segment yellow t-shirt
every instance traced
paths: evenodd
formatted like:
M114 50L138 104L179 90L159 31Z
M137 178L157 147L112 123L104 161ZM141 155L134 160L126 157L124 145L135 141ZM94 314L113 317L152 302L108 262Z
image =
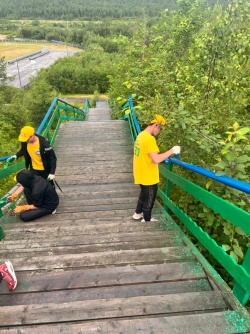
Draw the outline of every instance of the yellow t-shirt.
M32 168L36 170L44 170L44 168L41 157L40 152L40 145L38 140L35 144L27 144L27 149L32 161Z
M151 134L146 131L142 131L137 137L134 146L133 169L134 179L134 183L137 184L147 185L151 185L159 183L159 170L158 165L153 162L148 154L154 152L159 153L159 149L156 142L155 138Z

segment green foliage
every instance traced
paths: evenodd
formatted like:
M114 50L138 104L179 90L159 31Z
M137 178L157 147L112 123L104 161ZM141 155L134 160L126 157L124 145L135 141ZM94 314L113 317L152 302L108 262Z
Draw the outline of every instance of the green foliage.
M113 53L118 51L121 37L126 38L130 38L137 29L139 20L135 21L130 19L125 21L117 20L99 22L65 21L58 23L51 21L37 21L39 20L31 21L16 21L0 20L0 33L7 34L13 38L40 40L49 40L47 41L55 40L77 45L90 51L92 45L97 45L102 48L105 52Z
M115 62L117 58L115 54L111 55L106 53L101 50L98 52L85 52L77 55L72 62L72 57L67 57L59 60L49 68L41 71L38 77L44 80L54 89L63 94L71 93L72 94L93 94L96 90L100 93L106 93L109 84L107 75L112 72L113 62Z
M29 111L27 113L29 116L29 122L37 126L40 124L49 108L54 98L58 95L58 91L51 86L43 77L39 75L38 77L31 80L31 88L25 94L25 98L23 102L25 109Z
M198 2L186 0L179 2L180 9L172 12L165 11L156 25L148 27L146 23L142 24L140 29L120 53L120 60L110 79L110 88L109 93L114 109L123 104L129 94L134 93L133 102L138 108L136 113L141 126L157 112L167 119L167 129L159 136L158 143L162 152L177 144L182 147L181 160L185 161L249 183L250 168L249 121L250 95L249 58L250 50L249 39L250 35L249 2L245 0L234 1L227 8L223 9L217 5L213 8L202 8ZM249 238L238 228L233 227L229 221L225 221L210 209L174 187L171 192L173 201L195 221L240 264L250 244ZM247 195L214 182L208 182L203 178L175 167L184 177L243 209L249 212L250 200ZM116 111L113 116L120 115ZM214 266L219 265L213 260ZM226 132L227 138L223 140Z
M0 117L0 148L1 156L4 156L16 150L16 143L13 142L13 138L16 138L20 128L24 125L27 119L24 110L22 103L23 99L22 91L20 91L12 87L0 85L0 106L1 110Z
M41 79L32 81L30 90L26 91L15 88L4 84L0 84L0 111L1 109L0 118L0 147L1 157L13 154L15 154L20 147L20 143L17 139L21 128L26 125L30 125L37 128L44 117L49 107L55 96L57 96L57 92L52 89L47 82ZM14 185L13 176L9 176L9 177L1 181L1 194L5 193ZM0 169L4 168L4 163L0 163Z
M0 57L0 84L2 87L5 83L7 78L6 71L6 65L4 57Z
M94 108L95 107L97 102L98 102L100 95L101 94L97 91L94 91L94 95L92 99L90 100L90 104L91 108Z
M220 144L224 147L221 152L222 158L217 159L220 161L214 166L218 171L218 175L226 175L237 179L246 182L250 182L250 177L249 179L250 171L250 127L240 128L237 122L231 128L230 126L231 131L226 132L228 138Z
M213 9L207 8L203 11L198 2L186 1L184 7L189 9L170 12L164 12L157 24L149 28L145 22L133 39L125 46L120 54L120 61L116 66L114 73L110 78L110 86L109 93L112 100L118 97L126 98L128 94L136 93L135 105L141 105L141 110L137 113L139 122L143 123L146 116L150 118L155 112L162 114L168 121L168 129L160 135L163 144L162 149L177 143L182 146L182 159L193 164L212 169L216 158L220 152L220 141L227 128L237 120L244 127L249 121L249 67L248 63L250 26L248 18L249 6L248 1L239 1L223 10L217 6Z
M98 20L106 18L124 19L130 17L136 18L141 16L143 14L150 16L158 16L163 9L167 7L172 9L176 7L175 1L157 0L152 1L148 0L127 0L123 1L111 0L103 2L99 0L72 0L68 3L60 0L29 0L15 1L1 0L0 5L0 17L4 18L21 19L40 19L42 18L48 20L72 20L76 19L87 20Z
M218 159L220 161L214 166L218 175L226 175L235 178L244 182L250 183L250 144L249 146L250 138L250 127L240 128L237 122L229 129L231 130L226 132L227 136L226 140L220 144L224 147L221 151L222 157ZM228 222L222 222L223 230L222 236L223 248L234 258L236 262L242 262L243 258L248 246L250 245L250 238L238 227L234 227ZM250 212L250 196L235 190L228 187L222 187L216 184L210 183L209 188L217 195L232 203L246 211Z

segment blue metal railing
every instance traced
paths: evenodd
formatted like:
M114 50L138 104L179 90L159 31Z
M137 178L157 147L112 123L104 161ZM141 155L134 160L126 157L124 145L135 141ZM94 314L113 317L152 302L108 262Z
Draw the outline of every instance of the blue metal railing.
M167 164L170 162L174 164L178 165L186 169L214 180L235 189L239 190L248 194L250 194L250 184L241 181L225 176L218 176L213 172L194 165L183 162L173 158L169 158L169 162L167 159L164 163Z

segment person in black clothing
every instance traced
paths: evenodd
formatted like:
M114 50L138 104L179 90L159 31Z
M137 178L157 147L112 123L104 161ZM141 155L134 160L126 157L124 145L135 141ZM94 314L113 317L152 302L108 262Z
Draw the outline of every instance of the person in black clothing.
M35 133L35 129L29 126L24 126L21 130L20 134L18 138L21 143L21 149L14 155L10 156L7 160L7 162L13 162L14 160L24 156L25 160L25 165L27 169L30 167L30 170L36 175L41 176L45 179L48 179L54 187L53 179L55 178L56 164L57 159L53 149L52 148L45 138Z
M11 202L23 191L26 198L28 204L16 207L13 212L16 214L20 213L21 220L27 222L41 217L50 214L55 213L55 210L59 203L59 198L53 186L46 180L40 176L34 175L31 171L25 170L21 170L16 176L17 182L21 184L21 185L7 200Z

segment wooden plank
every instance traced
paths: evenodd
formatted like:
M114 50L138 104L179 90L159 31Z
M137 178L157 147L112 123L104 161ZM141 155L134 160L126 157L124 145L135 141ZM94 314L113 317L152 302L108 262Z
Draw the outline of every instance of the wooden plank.
M108 151L108 150L112 151L112 149L126 148L130 150L130 151L134 149L133 148L131 144L131 142L126 140L126 134L124 133L119 136L116 140L112 140L112 138L108 137L103 138L103 141L96 140L90 141L92 140L89 140L88 145L84 146L81 141L76 142L75 140L71 141L72 140L68 141L67 146L67 150L70 152L72 148L76 148L82 152L85 148L87 153L89 150L96 151L101 151L103 150ZM65 146L63 146L63 142L56 144L56 149L61 151L65 150Z
M111 174L107 173L92 173L87 176L85 175L78 175L78 177L68 175L66 179L65 176L58 176L57 179L58 182L63 185L72 184L70 185L81 183L87 184L99 182L97 183L103 183L116 182L114 181L118 180L121 182L126 182L133 181L133 177L131 173L115 173Z
M65 213L72 212L76 213L79 212L85 212L109 211L109 212L113 210L134 210L135 205L135 201L130 201L127 203L122 203L106 204L108 205L103 204L99 204L95 205L91 204L89 205L75 206L65 206L61 208L60 204L57 209L57 213L59 214L61 212Z
M94 153L95 152L104 149L106 149L110 145L112 148L125 147L131 150L132 146L133 148L132 140L128 140L127 136L131 135L125 131L116 137L115 140L111 138L110 134L107 136L103 136L103 140L102 142L100 136L95 137L92 136L93 141L91 141L91 134L86 133L86 135L84 136L79 136L78 141L75 139L71 137L64 135L66 136L61 136L60 140L63 144L66 140L69 145L67 147L69 154L71 149L75 147L79 148L79 151L83 151L85 147L87 149L90 147ZM57 143L54 145L55 151L64 152L62 151L66 149L61 144ZM82 146L79 145L79 143L82 143ZM117 139L117 144L116 142Z
M86 161L84 162L84 166L80 165L76 165L72 166L73 170L77 172L80 170L84 171L89 170L100 170L98 171L105 170L115 168L119 168L121 172L122 171L128 171L132 172L132 158L129 158L129 160L126 164L124 160L117 162L114 160L106 161L101 159L101 160L98 159L94 161ZM59 169L62 173L68 174L67 169L66 167L61 165Z
M130 191L114 192L110 191L102 194L97 192L91 192L85 196L80 193L67 191L67 193L59 194L60 203L58 204L61 206L69 206L73 204L71 203L79 203L80 206L84 200L86 204L90 205L95 202L102 204L112 203L117 203L132 202L135 206L137 202L139 193L140 192L136 190L138 189L134 189Z
M180 246L180 243L173 238L168 241L163 239L159 239L160 235L152 237L146 239L146 236L135 238L130 237L129 240L111 241L107 235L105 240L100 237L98 241L90 240L83 240L86 242L83 242L82 236L71 238L73 237L62 237L55 240L52 239L50 244L46 241L40 243L35 240L26 241L22 239L21 246L19 241L18 245L12 244L8 246L8 250L1 251L1 258L10 258L15 259L28 256L31 257L55 255L72 254L88 253L103 252L125 250L132 250L156 248Z
M170 282L129 285L128 286L124 285L105 287L91 288L85 288L69 290L53 291L49 290L45 292L30 293L12 294L1 295L0 302L0 307L4 306L25 305L30 305L34 304L34 300L36 301L36 305L40 304L59 303L67 303L77 301L85 301L99 299L128 298L142 296L154 296L172 294L177 294L195 292L211 291L211 288L207 281L203 279L204 280Z
M3 251L8 250L16 249L20 250L28 247L31 248L56 247L63 247L75 245L87 245L89 246L99 244L101 245L105 243L110 246L118 244L127 243L134 243L134 248L142 248L135 244L141 242L141 245L145 244L146 247L150 247L150 244L162 244L164 247L177 246L183 245L182 239L174 232L164 235L161 231L155 232L145 232L142 236L140 232L128 233L111 233L109 237L104 231L98 235L95 234L86 236L86 234L79 232L79 236L78 234L72 232L65 236L60 234L55 234L61 238L54 238L48 233L36 236L31 234L29 236L25 236L25 234L21 233L13 238L10 237L3 242L5 243L1 243L0 247ZM14 241L18 240L18 244Z
M207 278L203 269L198 262L184 262L182 263L168 263L137 266L111 267L96 268L79 270L78 268L74 270L46 272L32 272L25 271L23 272L17 271L18 277L18 285L12 294L23 292L31 292L75 289L82 288L88 288L108 286L130 285L134 284L135 285L142 283L155 283L171 281L178 281L199 280ZM6 284L0 284L0 293L9 295Z
M81 162L84 164L85 159L90 158L93 162L96 161L106 161L106 154L102 156L101 157L100 152L94 151L90 153L86 154L85 155L84 149L82 152L78 152L77 155L71 153L66 151L62 152L62 157L64 161L65 162L69 162L72 166L72 161L74 161L75 166L77 162ZM132 154L130 153L124 153L121 158L121 160L119 156L119 160L127 163L132 162ZM113 153L113 155L110 151L109 155L109 159L115 161L116 158L117 160L117 153ZM58 152L56 152L58 157L59 162L61 162L60 159L61 159L59 154L58 156ZM67 160L70 159L72 160Z
M102 225L105 224L107 229L114 227L114 225L118 226L119 224L123 225L127 230L123 232L129 232L129 229L135 228L134 231L137 231L136 227L141 228L141 232L146 231L154 230L167 231L174 229L173 223L170 221L165 222L161 222L161 216L158 222L144 223L146 224L134 220L131 216L120 216L120 215L109 217L104 217L86 218L75 220L77 219L63 219L63 214L57 214L43 217L36 221L26 224L22 222L18 216L5 217L1 225L6 233L6 237L1 241L8 240L8 236L12 235L16 239L14 235L24 231L28 234L34 231L38 233L45 229L49 230L53 233L56 233L62 229L66 229L71 230L78 227L86 226L86 230L90 225L94 226L98 229L98 225ZM111 231L117 232L116 228ZM57 217L56 221L54 216L58 216Z
M89 212L77 212L67 213L60 215L58 213L54 215L48 215L44 217L38 218L40 219L35 222L37 223L45 221L50 221L67 220L72 219L76 220L84 218L90 218L111 217L112 219L113 215L115 218L116 216L120 217L124 216L126 217L130 216L132 218L133 212L134 214L134 209L130 209L124 210L120 209L122 210L105 211ZM21 222L17 215L15 219Z
M140 231L115 231L108 236L104 229L99 229L99 233L88 231L84 231L84 226L76 227L76 230L68 228L64 230L65 234L61 230L57 231L55 228L55 238L49 232L54 230L47 231L44 229L41 231L34 231L34 229L26 230L23 231L19 230L19 233L12 233L15 231L10 231L0 244L0 249L5 250L11 250L14 246L19 249L26 248L28 244L30 247L53 247L71 245L74 243L77 245L89 245L99 243L109 243L124 242L155 241L164 241L166 246L176 245L178 246L183 244L181 237L174 231L168 231L168 233L161 231L144 231L143 235ZM18 240L18 244L17 246L16 240Z
M37 240L40 238L44 239L44 237L53 238L56 236L64 236L77 235L81 234L82 236L106 234L109 229L113 234L145 232L146 233L155 232L156 234L165 232L168 233L170 228L172 228L172 223L167 230L164 225L162 226L161 222L143 223L137 221L125 223L111 221L108 223L101 220L99 224L97 224L95 219L91 225L88 220L74 221L66 221L66 224L56 224L53 220L49 220L50 226L45 226L36 222L27 224L19 223L17 224L13 223L13 230L9 230L5 237L0 244L0 248L4 249L7 241L10 245L12 241L22 239L33 239L35 235ZM4 228L12 224L7 222L6 224L2 225ZM54 219L54 215L49 215ZM177 236L179 234L175 232Z
M101 171L105 170L105 172L115 173L119 172L126 173L131 173L131 166L125 165L123 164L115 166L106 165L102 163L103 162L99 163L95 162L97 163L89 163L84 166L75 167L71 167L71 172L75 175L84 175L88 177L89 173L98 172L100 173ZM68 167L62 167L56 169L56 177L60 175L60 176L64 175L68 175L67 171Z
M103 163L105 163L105 160L101 157L93 157L93 155L86 155L82 154L75 159L71 156L70 155L66 158L69 160L61 160L59 156L58 159L58 164L60 164L60 166L65 167L71 168L72 164L72 161L74 161L74 166L78 166L87 167L91 164L95 164L100 165ZM121 159L120 163L127 164L131 166L131 174L132 172L132 157L130 156L126 156L122 158ZM112 161L116 160L114 158L116 157L110 157L112 158L111 162Z
M129 182L125 182L121 183L117 182L118 183L104 184L78 184L77 186L73 186L71 185L65 186L65 193L67 193L71 190L77 193L81 190L85 197L89 194L96 193L104 193L104 194L108 192L110 193L115 192L119 192L129 190L137 190L139 189L138 185L134 185L133 183Z
M39 231L41 227L46 228L52 228L53 231L57 229L66 227L70 229L75 226L91 225L95 225L95 226L103 224L109 225L114 223L119 224L122 220L124 226L137 225L152 225L155 223L149 224L136 224L136 221L130 216L124 216L120 215L109 217L102 217L104 218L97 217L93 218L71 219L63 219L61 214L56 213L55 215L51 215L43 217L36 221L30 222L28 224L24 224L20 219L19 216L14 216L12 215L8 216L4 216L4 220L2 220L1 225L6 231L13 233L17 232L18 233L26 228L27 233L31 230L37 227ZM58 216L56 221L54 220L54 216Z
M98 252L90 254L86 253L82 254L69 254L49 256L29 258L21 258L9 259L12 261L15 268L20 271L31 270L45 270L73 268L99 267L111 265L119 266L147 264L169 262L179 262L192 260L192 254L187 247L166 247L164 248L157 248L134 250L126 250L107 252Z
M98 200L98 201L104 199L104 200L109 199L113 199L117 198L119 200L126 199L131 197L138 198L139 192L139 188L110 190L106 189L106 191L99 192L90 190L89 192L85 190L82 194L79 190L79 192L76 191L76 189L73 191L68 190L66 186L63 194L59 194L60 200L60 204L69 201L69 202L78 200L81 201L86 199L91 201L99 199Z
M72 207L97 206L97 202L96 198L88 198L84 199L84 198L80 199L72 198L68 198L62 197L61 199L60 197L60 202L58 208L68 208L72 206ZM122 197L118 197L114 198L110 197L105 198L105 197L98 199L98 206L101 205L108 205L113 206L111 205L118 204L123 205L124 203L133 205L134 208L136 204L138 199L138 197L136 196L131 196L126 198Z
M60 333L69 334L101 334L133 334L137 333L146 334L203 334L226 334L249 333L246 324L238 324L233 322L226 311L220 313L202 313L190 315L183 315L163 317L143 317L135 319L118 319L85 321L81 323L66 323L55 325L54 324L36 325L29 327L25 326L8 329L9 330L0 329L0 334L32 334L36 333L49 334L62 334Z
M103 144L101 147L98 143L98 148L95 148L95 145L89 143L87 146L80 146L74 145L72 142L67 148L69 153L67 154L73 154L71 155L77 154L81 154L81 152L86 155L91 154L94 152L98 152L102 154L108 154L112 152L112 154L117 153L119 154L121 151L125 154L129 154L132 155L133 153L133 147L130 146L132 145L115 145L111 142L107 142L109 143ZM62 149L57 148L56 150L57 154L58 152L62 152L62 154L65 150L65 148L60 148Z
M60 142L65 142L65 139L66 140L72 143L77 143L82 142L84 147L84 143L85 144L96 142L100 143L101 142L112 141L112 138L114 143L114 138L122 138L127 142L131 142L132 144L132 141L129 129L123 129L118 127L118 128L113 130L109 129L108 133L105 133L101 127L97 126L94 127L90 126L90 128L79 129L75 128L76 129L68 129L64 132L59 131L58 136L56 142L59 145ZM72 132L74 133L74 137L72 136ZM93 132L95 132L94 134L93 136ZM90 124L89 121L88 124Z
M244 326L239 326L239 327L228 324L227 320L228 315L225 311L220 313L205 313L189 315L184 315L153 317L146 317L134 319L130 318L124 319L96 320L79 323L64 323L56 325L55 324L37 325L33 327L22 326L22 327L11 328L7 330L3 329L0 329L0 334L32 334L36 333L43 334L73 334L77 333L86 334L92 333L93 334L133 334L137 333L148 334L216 334L242 333L246 333Z
M96 204L96 205L90 201L89 203L85 203L88 201L82 201L82 204L76 205L72 202L67 204L67 203L61 205L59 204L57 208L57 214L71 212L80 212L81 207L83 208L83 212L104 211L111 211L112 209L117 210L131 210L135 211L135 208L134 210L136 199L127 202L125 200L124 203L118 203L118 201L114 201L114 203L107 204L100 203ZM137 220L138 223L141 220ZM132 219L132 214L131 217Z
M72 302L66 303L56 303L36 305L29 305L5 306L1 307L0 320L1 326L9 326L25 324L30 324L49 323L71 321L78 321L94 319L105 319L117 317L146 316L155 315L159 314L164 315L181 312L191 312L215 310L221 311L225 309L225 304L220 294L216 292L211 291L209 292L202 292L184 293L181 297L176 294L152 296L143 296L127 298L105 299Z

